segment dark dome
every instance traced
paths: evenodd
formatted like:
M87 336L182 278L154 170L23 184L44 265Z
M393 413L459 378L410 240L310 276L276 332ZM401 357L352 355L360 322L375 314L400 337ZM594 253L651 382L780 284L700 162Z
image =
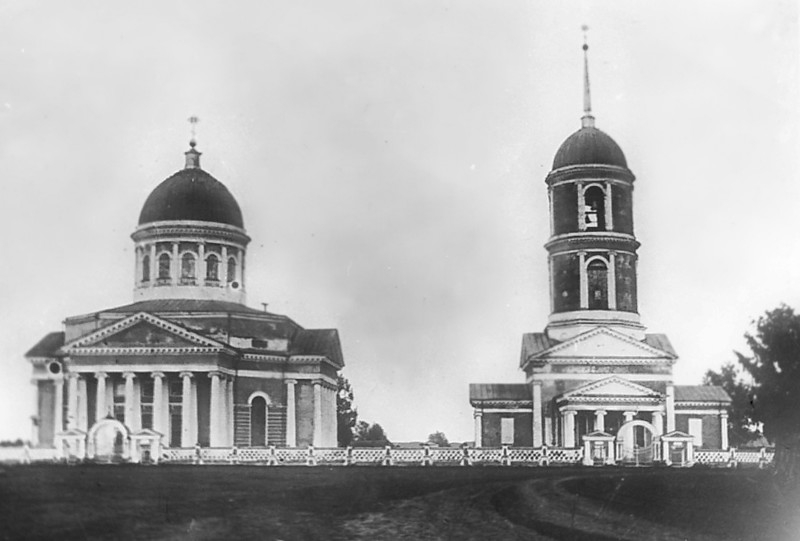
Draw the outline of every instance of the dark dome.
M567 138L556 153L553 164L553 169L569 166L594 164L627 167L626 159L620 147L610 136L594 127L584 127Z
M243 228L243 218L238 204L232 195L224 185L200 168L186 168L169 177L154 189L145 202L139 217L139 225L158 221L189 220L223 223Z

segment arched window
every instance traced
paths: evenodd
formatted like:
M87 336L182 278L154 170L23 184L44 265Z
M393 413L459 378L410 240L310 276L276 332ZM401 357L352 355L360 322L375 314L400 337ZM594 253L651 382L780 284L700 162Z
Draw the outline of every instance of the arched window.
M236 280L236 261L234 257L229 257L227 264L227 282L230 283Z
M598 186L592 186L584 191L584 217L585 229L589 231L596 230L606 230L605 215L605 192Z
M588 295L588 308L594 310L608 310L608 271L606 263L600 259L594 259L589 262L587 269Z
M163 253L159 256L158 263L158 279L162 280L165 279L167 280L170 279L171 269L171 259L168 253Z
M206 259L206 280L213 281L219 281L219 260L217 256L211 253Z
M182 258L181 271L181 279L194 279L196 276L196 264L195 256L189 252L183 254Z
M267 446L267 404L265 399L261 396L257 396L252 399L251 404L250 442L251 446Z
M143 282L148 282L150 279L150 259L149 255L145 255L142 260L142 272L141 274Z

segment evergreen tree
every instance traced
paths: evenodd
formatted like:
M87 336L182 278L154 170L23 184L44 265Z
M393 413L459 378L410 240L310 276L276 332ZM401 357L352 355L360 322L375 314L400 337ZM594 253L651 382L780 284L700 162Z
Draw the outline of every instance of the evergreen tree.
M350 445L354 438L354 434L353 430L356 425L358 415L357 410L353 406L354 393L348 380L339 373L337 380L337 393L336 397L337 409L337 439L340 447L346 447Z
M775 443L775 458L776 472L780 481L796 482L800 474L800 391L800 315L795 314L793 309L784 304L767 312L755 322L755 333L745 335L752 357L739 354L739 361L753 379L753 419L763 423L765 437Z
M427 442L434 444L440 447L445 447L449 446L449 442L447 438L444 433L440 431L436 431L428 436Z

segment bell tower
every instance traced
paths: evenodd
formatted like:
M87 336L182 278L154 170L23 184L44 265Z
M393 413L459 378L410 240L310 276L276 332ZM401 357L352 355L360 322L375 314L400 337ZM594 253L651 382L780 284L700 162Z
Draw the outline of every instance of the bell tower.
M550 204L551 236L547 244L550 278L551 313L546 332L550 338L562 341L599 326L609 327L639 340L644 339L644 327L640 324L637 303L637 251L639 243L634 236L632 198L635 177L628 167L622 150L612 138L595 127L595 120L592 114L588 64L588 44L584 40L584 110L580 129L565 140L556 154L551 172L546 177Z

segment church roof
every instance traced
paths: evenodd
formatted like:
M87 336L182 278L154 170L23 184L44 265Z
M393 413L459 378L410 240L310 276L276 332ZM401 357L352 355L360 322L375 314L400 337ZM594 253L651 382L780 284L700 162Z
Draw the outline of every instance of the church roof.
M116 313L122 313L153 312L159 313L172 312L220 312L265 314L266 312L237 303L227 301L207 300L185 299L154 299L134 303L109 309L102 310L101 312Z
M524 333L523 338L521 352L520 366L524 366L530 357L541 353L561 343L551 338L545 333ZM668 337L664 334L646 334L643 343L651 347L664 352L672 356L678 357Z
M526 384L485 384L480 383L469 385L469 395L470 401L493 400L522 401L528 401L532 400L531 387Z
M675 402L730 402L731 398L723 388L718 386L700 385L674 385L674 396Z
M198 167L188 167L177 172L165 180L152 191L142 208L139 219L139 225L153 222L186 220L222 223L243 228L243 217L237 201L225 186L208 173Z
M553 164L553 170L563 167L581 165L609 165L627 168L626 159L619 145L607 134L592 126L586 126L569 136L562 144L556 153Z
M291 355L318 355L327 357L335 364L339 366L344 366L341 351L341 346L337 329L301 329L293 338L291 346Z
M43 357L53 357L59 348L64 344L65 338L65 332L51 332L46 335L24 355L29 358Z

